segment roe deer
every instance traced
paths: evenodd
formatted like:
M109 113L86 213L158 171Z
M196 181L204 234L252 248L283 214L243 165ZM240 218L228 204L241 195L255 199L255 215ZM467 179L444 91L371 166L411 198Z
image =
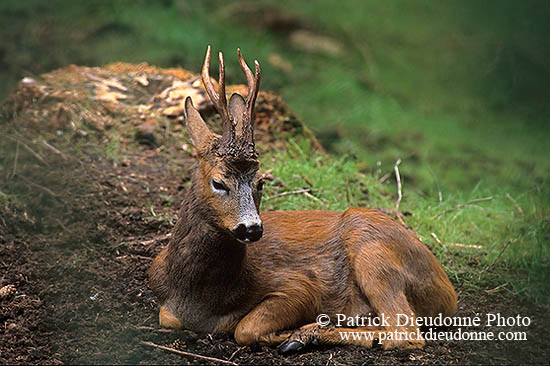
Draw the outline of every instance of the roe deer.
M210 45L207 50L202 71L203 84L223 123L222 136L211 132L188 96L185 102L185 114L187 130L197 153L198 163L192 175L192 183L185 196L180 215L168 246L161 251L153 263L149 273L150 286L160 302L159 319L161 326L205 332L232 332L239 345L248 345L254 342L271 345L279 344L282 352L299 350L308 344L354 344L372 348L373 341L395 330L413 332L419 330L414 323L404 326L397 324L396 314L405 314L410 317L451 316L456 310L457 299L453 286L435 256L412 232L378 210L350 208L344 212L322 211L259 212L263 183L261 179L253 135L254 107L260 80L260 66L255 60L255 74L249 69L239 49L238 58L248 83L248 97L234 94L226 101L223 54L219 52L219 79L217 91L209 77ZM368 331L374 339L342 339L339 332L353 329L322 326L314 322L319 314L326 314L335 320L338 313L349 317L362 316L385 317L386 321L379 326L355 327L353 331ZM420 339L389 339L382 344L384 348L420 348L426 342Z

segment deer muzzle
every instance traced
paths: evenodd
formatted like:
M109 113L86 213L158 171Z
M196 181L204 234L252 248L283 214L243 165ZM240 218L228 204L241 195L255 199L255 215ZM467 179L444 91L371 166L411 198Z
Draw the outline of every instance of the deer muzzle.
M232 234L238 239L245 242L253 242L258 240L262 237L263 231L262 227L261 223L240 223L232 229Z
M259 240L262 236L263 232L262 223L258 213L258 209L254 201L252 189L249 184L239 184L239 198L238 211L239 211L237 224L231 230L232 234L239 240L246 242L253 242Z

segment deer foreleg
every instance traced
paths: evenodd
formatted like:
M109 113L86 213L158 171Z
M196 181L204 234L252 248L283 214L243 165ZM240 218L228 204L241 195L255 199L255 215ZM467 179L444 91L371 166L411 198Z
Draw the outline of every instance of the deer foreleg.
M308 311L298 304L293 303L288 297L283 297L275 296L266 299L259 304L240 321L237 326L234 333L237 343L241 345L248 345L256 342L268 345L277 345L286 340L293 333L287 329L293 329L298 325L304 323L304 318Z

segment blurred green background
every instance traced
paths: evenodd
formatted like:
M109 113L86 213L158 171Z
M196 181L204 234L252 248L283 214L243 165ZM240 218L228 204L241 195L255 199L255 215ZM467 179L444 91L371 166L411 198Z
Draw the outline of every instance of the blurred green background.
M271 167L290 182L300 172L325 172L315 183L326 185L325 191L344 189L351 176L369 182L370 195L359 189L351 192L354 205L391 207L396 197L394 176L383 180L400 158L404 193L402 210L411 212L408 222L434 250L457 282L500 286L513 295L527 294L536 300L548 300L548 279L550 260L550 122L550 2L538 1L381 1L367 0L337 1L190 1L176 0L154 1L2 1L0 5L1 27L0 34L0 100L4 99L22 77L40 74L70 64L96 66L115 61L146 62L160 67L179 66L198 73L208 44L226 54L228 82L245 82L233 56L238 46L250 62L255 57L262 65L262 89L278 93L303 122L310 126L333 158L318 156L310 160L306 145L277 157L290 163ZM263 207L295 209L313 204L305 198L290 196L284 205L268 201ZM443 244L463 243L483 246L482 251ZM456 207L483 197L493 197L487 201ZM435 232L443 245L436 243L430 233Z

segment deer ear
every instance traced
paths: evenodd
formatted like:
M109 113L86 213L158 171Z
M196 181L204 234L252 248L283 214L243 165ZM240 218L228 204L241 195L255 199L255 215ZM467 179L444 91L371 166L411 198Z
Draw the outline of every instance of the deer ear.
M240 136L243 132L243 126L245 122L245 119L247 115L247 110L246 103L244 99L240 94L234 93L230 98L228 108L229 106L229 112L235 121L236 127L235 131Z
M193 104L192 99L189 95L185 101L185 106L184 110L186 123L186 127L192 143L197 149L202 150L206 148L215 136L215 134L210 130Z

